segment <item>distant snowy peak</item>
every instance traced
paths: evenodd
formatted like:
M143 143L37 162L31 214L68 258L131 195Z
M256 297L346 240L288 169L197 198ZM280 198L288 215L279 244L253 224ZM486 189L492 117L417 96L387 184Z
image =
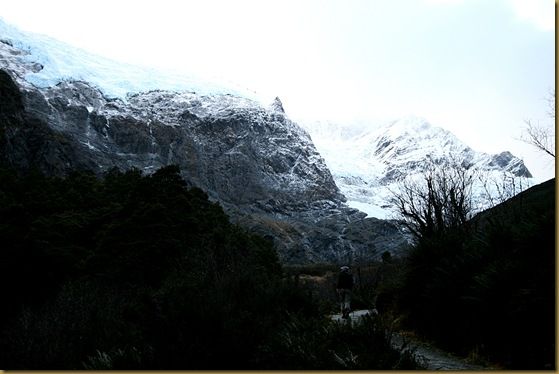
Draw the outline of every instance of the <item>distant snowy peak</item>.
M508 152L492 155L475 151L449 131L440 127L434 126L424 119L419 117L409 116L382 124L375 124L368 127L356 127L331 123L323 124L303 124L313 139L315 143L329 149L320 150L330 154L337 149L351 155L353 160L343 157L344 162L351 164L355 161L361 164L365 163L380 167L385 171L401 167L402 177L410 168L415 169L414 165L423 162L428 158L436 162L448 161L451 157L467 165L476 165L488 170L505 170L518 176L531 177L530 173L521 160Z
M52 87L64 81L86 81L99 88L106 97L126 99L127 94L153 90L157 89L162 90L195 92L199 94L229 94L261 101L259 95L254 92L235 84L198 75L192 75L144 67L118 62L93 54L43 35L24 32L0 19L0 68L5 68L16 74L20 84L30 84L39 88L45 88Z
M506 151L499 154L492 155L485 165L487 168L498 169L511 173L517 176L531 178L533 177L529 171L524 164L522 160L513 155L510 152Z
M468 167L474 165L483 170L508 172L517 177L523 177L532 178L531 174L522 161L507 151L493 155L475 151L449 131L432 125L422 118L410 117L394 122L386 126L382 137L377 137L377 154L385 141L394 143L394 152L387 152L382 160L393 163L397 160L404 161L413 159L418 156L428 157L435 162L444 162L452 159Z
M423 118L414 116L408 116L390 122L386 127L392 131L396 135L414 133L421 133L436 130L443 130L439 128L432 125Z
M428 156L434 159L445 158L450 153L460 153L469 152L472 150L464 144L451 133L441 128L433 126L425 120L413 117L410 117L389 123L361 136L358 141L363 150L365 156L377 158L388 163L393 163L396 161L404 162L409 160L416 161L419 156Z
M467 167L474 167L492 176L497 180L504 178L532 178L531 174L522 161L507 151L494 155L475 151L449 131L431 124L423 118L409 116L397 120L365 126L361 124L357 126L327 122L303 123L317 148L324 158L333 175L338 186L348 200L348 204L378 218L391 217L390 192L399 181L425 170L428 160L437 163L456 162Z
M432 151L444 149L450 151L467 151L471 149L461 141L452 133L440 127L434 126L422 118L408 117L396 121L380 129L382 135L386 138L392 139L397 142L400 141L405 141L407 145L411 145L415 142L424 146L429 146Z

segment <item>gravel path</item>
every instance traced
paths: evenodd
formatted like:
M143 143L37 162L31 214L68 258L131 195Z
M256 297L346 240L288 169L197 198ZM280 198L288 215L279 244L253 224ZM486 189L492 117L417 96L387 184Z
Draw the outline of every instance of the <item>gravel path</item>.
M475 371L488 370L485 367L468 363L462 359L439 349L429 344L410 337L405 336L399 333L394 333L392 337L392 345L396 348L400 348L405 344L407 348L414 350L416 357L426 366L427 370L466 370ZM376 310L355 310L350 315L352 322L356 322L365 315L376 313ZM331 315L332 320L340 322L346 322L341 318L341 314Z

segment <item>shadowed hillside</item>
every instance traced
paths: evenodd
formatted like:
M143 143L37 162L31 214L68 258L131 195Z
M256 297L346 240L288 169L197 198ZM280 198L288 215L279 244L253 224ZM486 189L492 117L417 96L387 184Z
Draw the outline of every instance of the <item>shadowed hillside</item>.
M411 251L402 285L386 292L395 296L400 313L404 313L407 326L436 341L443 346L463 354L496 362L504 368L525 369L552 369L555 364L555 179L531 188L511 199L478 215L465 225L438 237L417 244Z

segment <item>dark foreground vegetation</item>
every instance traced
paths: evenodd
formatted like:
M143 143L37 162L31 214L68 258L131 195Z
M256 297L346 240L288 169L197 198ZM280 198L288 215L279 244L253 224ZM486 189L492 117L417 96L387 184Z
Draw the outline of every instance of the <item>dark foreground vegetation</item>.
M401 314L404 327L412 329L443 347L469 357L494 363L498 367L510 369L555 369L555 323L555 180L553 179L528 190L461 225L423 236L414 246L400 271L400 277L379 291L379 302Z
M552 370L556 368L555 247L555 179L528 190L465 223L424 235L409 250L409 255L404 258L383 257L383 262L353 266L356 285L353 305L354 309L368 309L374 305L386 321L392 321L390 325L462 357L469 362L499 369ZM331 285L335 282L337 270L335 266L293 267L289 269L309 291L330 303L330 308L336 308L336 297Z
M166 167L147 177L134 170L126 172L110 171L102 180L89 173L76 173L64 178L53 178L34 173L19 175L6 168L0 169L0 291L3 306L0 310L0 368L5 369L410 369L417 367L411 354L392 349L383 318L369 318L357 326L335 324L325 317L326 309L298 281L285 273L270 242L247 233L230 223L219 205L210 202L201 190L187 187L175 167Z

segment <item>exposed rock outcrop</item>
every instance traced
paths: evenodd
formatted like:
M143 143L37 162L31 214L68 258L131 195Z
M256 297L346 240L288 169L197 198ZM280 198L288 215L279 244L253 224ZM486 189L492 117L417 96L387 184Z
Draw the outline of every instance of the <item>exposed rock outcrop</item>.
M249 229L273 239L283 261L289 263L366 261L377 257L386 250L397 251L406 241L395 222L364 219L364 214L344 205L344 200L323 160L305 131L278 110L266 110L251 100L229 95L215 95L205 96L187 92L153 91L131 95L125 100L105 98L99 90L82 81L66 81L45 89L38 89L14 82L12 74L2 71L0 75L2 108L0 112L2 130L1 149L4 160L19 169L37 168L49 174L60 175L75 169L88 169L100 174L114 167L125 169L134 167L149 173L164 165L177 164L186 180L208 192L212 199L221 203L234 220Z

